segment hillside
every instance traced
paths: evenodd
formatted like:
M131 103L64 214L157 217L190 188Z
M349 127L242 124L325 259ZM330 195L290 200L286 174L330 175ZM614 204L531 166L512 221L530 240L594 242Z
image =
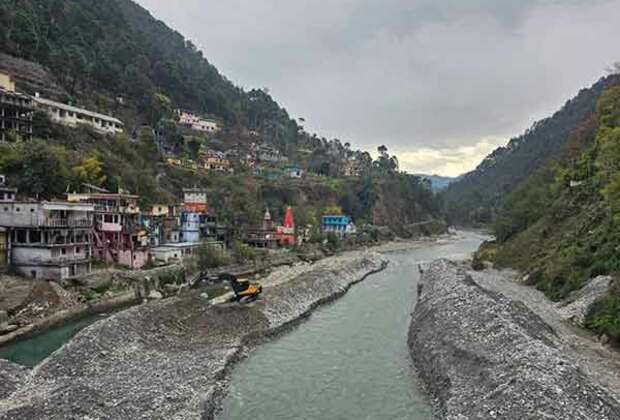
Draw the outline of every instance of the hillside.
M294 205L298 224L312 223L315 227L322 211L337 207L354 216L359 223L375 223L388 226L395 232L407 234L403 226L439 217L440 210L435 198L420 178L399 173L397 160L387 154L387 147L374 162L368 153L350 149L350 144L309 134L264 90L244 91L225 78L190 41L151 16L149 12L130 0L95 2L88 0L0 0L0 69L16 78L18 90L32 94L39 91L46 97L119 117L125 124L125 134L103 135L85 126L74 129L51 123L44 113L36 112L34 119L35 141L23 142L18 139L0 146L0 169L24 196L52 199L87 182L116 192L120 187L141 196L141 205L178 202L182 188L193 185L206 187L210 193L210 206L222 221L243 225L259 223L266 207L270 206L278 218L286 205ZM223 130L215 134L202 134L179 129L175 109L188 109L219 121ZM261 164L256 168L244 164L243 157L253 143L273 147L289 160L285 163ZM200 171L198 163L202 152L227 153L235 174ZM282 173L286 164L303 168L308 175L303 180L267 179L270 172ZM356 177L343 178L343 164L355 161ZM172 165L169 160L185 163ZM399 203L386 207L385 202Z
M549 162L531 175L506 197L505 204L494 225L497 243L488 245L481 250L478 258L490 258L500 266L515 267L528 273L528 283L536 286L553 299L564 299L596 277L602 275L614 275L614 283L606 295L591 307L586 319L586 326L615 340L620 345L620 282L616 279L620 268L618 252L620 248L620 149L620 86L616 85L605 90L598 102L595 112L586 128L572 134L568 149L553 162Z
M448 215L454 223L467 225L492 222L506 195L512 191L529 175L546 163L548 159L558 157L567 144L572 132L588 124L588 119L594 112L598 98L604 90L618 82L618 76L606 76L589 88L581 90L577 96L566 103L563 108L550 117L537 122L521 136L511 139L505 147L498 148L485 158L476 169L449 186L445 192L445 198Z

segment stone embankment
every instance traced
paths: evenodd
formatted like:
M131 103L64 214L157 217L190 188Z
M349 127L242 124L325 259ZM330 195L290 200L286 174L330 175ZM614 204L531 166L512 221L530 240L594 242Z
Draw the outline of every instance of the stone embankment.
M466 271L454 263L443 260L432 264L423 276L423 286L410 328L409 346L417 368L427 384L436 404L439 417L447 419L609 419L620 419L620 404L612 392L587 375L576 360L563 350L564 343L550 325L520 301L510 299L500 292L484 287Z
M277 272L267 278L262 299L249 305L232 303L214 306L197 291L135 307L99 322L84 330L35 369L27 372L10 364L0 365L0 379L10 378L5 389L1 388L0 419L117 419L193 419L213 417L226 391L226 378L231 366L262 340L299 320L317 306L341 295L353 284L384 268L385 260L377 253L352 252L342 256L328 258L313 264L304 264L286 269L287 282L278 281Z

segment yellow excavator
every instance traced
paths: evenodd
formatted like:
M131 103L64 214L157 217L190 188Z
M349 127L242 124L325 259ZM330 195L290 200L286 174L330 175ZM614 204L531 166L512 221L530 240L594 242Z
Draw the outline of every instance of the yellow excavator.
M262 292L262 285L257 282L251 282L247 279L239 279L235 276L228 273L224 273L219 276L219 280L228 282L235 293L235 301L242 303L248 303L258 299L258 298Z

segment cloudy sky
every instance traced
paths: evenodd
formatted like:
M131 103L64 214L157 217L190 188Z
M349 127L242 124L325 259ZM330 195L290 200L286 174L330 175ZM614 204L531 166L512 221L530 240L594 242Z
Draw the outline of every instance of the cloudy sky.
M487 153L523 131L534 121L551 114L580 89L595 82L613 62L620 61L620 0L182 0L137 0L157 17L192 40L230 81L246 88L267 87L278 102L287 108L292 116L305 118L310 132L351 142L355 147L372 150L382 143L398 155L404 169L415 172L457 175L474 168Z

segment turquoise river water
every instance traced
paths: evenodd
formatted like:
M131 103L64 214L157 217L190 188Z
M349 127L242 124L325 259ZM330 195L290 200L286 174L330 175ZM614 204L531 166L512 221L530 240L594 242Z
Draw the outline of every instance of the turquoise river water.
M265 420L292 419L399 419L422 420L431 418L431 407L419 384L406 343L411 311L415 303L416 287L419 277L417 266L439 258L464 259L474 251L486 237L473 232L459 232L457 238L448 242L424 245L412 250L388 254L389 265L386 270L353 287L343 298L313 313L311 317L292 331L271 342L262 345L232 372L230 391L219 419L242 419Z

